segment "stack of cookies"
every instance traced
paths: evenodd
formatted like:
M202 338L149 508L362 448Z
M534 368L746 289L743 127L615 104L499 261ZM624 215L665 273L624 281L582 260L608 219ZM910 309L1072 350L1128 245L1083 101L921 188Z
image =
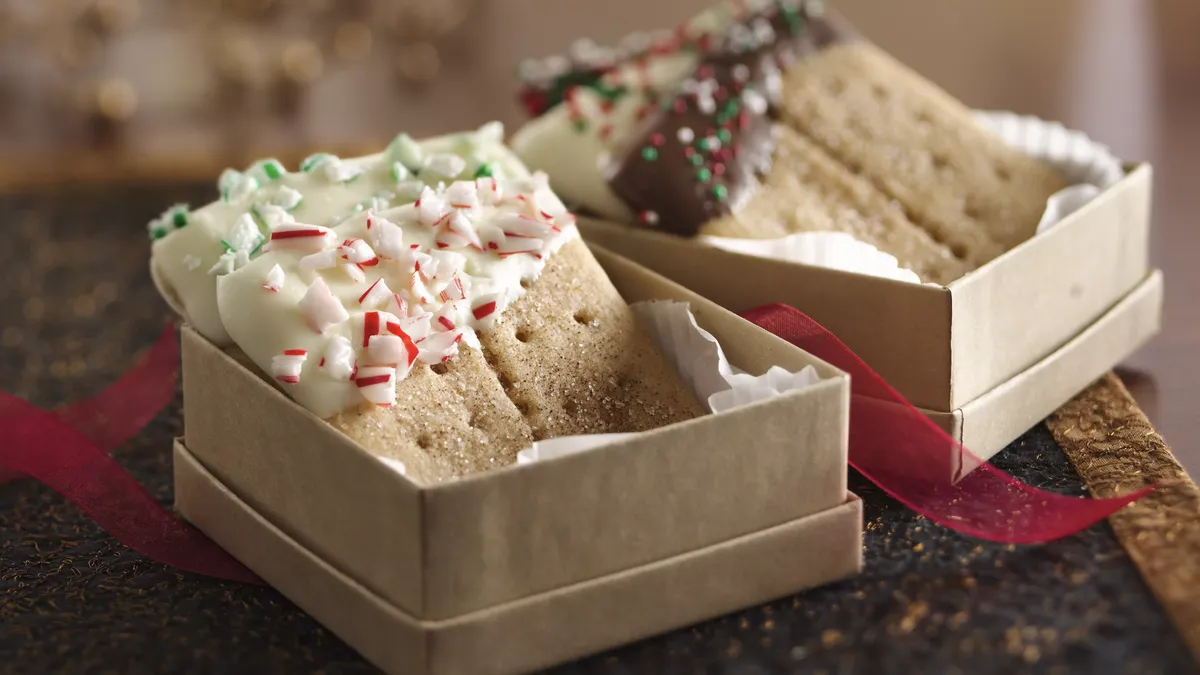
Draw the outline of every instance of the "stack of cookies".
M1012 148L976 123L968 108L867 41L815 1L763 0L722 4L669 33L638 36L613 49L577 45L572 55L524 64L523 97L536 117L514 137L514 148L532 167L547 171L563 196L600 215L684 236L701 234L747 238L773 238L804 231L843 231L894 256L926 282L949 283L1033 236L1049 197L1067 185L1055 169Z

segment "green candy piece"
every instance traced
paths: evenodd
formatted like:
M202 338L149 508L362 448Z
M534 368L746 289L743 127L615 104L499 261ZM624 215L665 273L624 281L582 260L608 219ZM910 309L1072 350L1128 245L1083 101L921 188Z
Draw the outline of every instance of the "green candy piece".
M171 219L172 223L177 230L188 225L188 206L182 206L182 208L177 210L172 214Z
M402 162L409 170L415 170L423 164L423 152L420 146L408 134L402 133L397 135L388 147L388 157L395 161Z
M273 159L263 161L262 165L262 169L269 180L275 180L281 178L286 172L286 170L280 162Z
M329 159L337 157L333 155L324 152L311 155L303 160L300 165L301 172L309 173L316 169L320 164Z
M655 161L658 157L658 151L653 147L646 147L642 150L641 154L644 160L649 161Z
M480 164L480 165L474 174L474 178L491 177L493 176L493 170L490 164L486 162Z

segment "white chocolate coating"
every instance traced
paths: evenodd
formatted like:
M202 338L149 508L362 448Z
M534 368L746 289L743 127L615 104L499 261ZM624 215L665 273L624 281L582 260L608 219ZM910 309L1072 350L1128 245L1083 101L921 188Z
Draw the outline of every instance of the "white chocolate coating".
M303 199L289 213L298 222L332 226L363 208L377 208L413 202L423 182L405 173L398 182L392 174L395 151L391 151L338 162L362 168L361 175L345 183L334 180L344 177L345 166L319 166L310 172L292 172L270 181L264 176L262 186L251 192L242 185L230 191L231 200L222 199L191 212L187 225L153 242L151 263L160 279L181 302L189 322L205 337L221 347L230 344L230 337L221 322L216 300L217 273L209 273L217 265L217 272L240 266L245 262L231 259L221 264L227 241L239 219L254 207L276 202L288 206L298 194ZM422 158L431 159L443 154L465 158L463 172L474 173L480 161L488 163L497 179L529 178L529 172L503 144L503 128L494 122L472 133L450 134L415 143ZM448 162L438 159L429 172L421 171L420 179L449 182L458 176L442 176L435 171ZM281 210L268 208L268 219L279 217ZM264 230L269 224L259 223Z
M332 234L312 237L324 246L295 246L298 236L272 241L262 255L218 280L215 297L220 322L232 340L264 371L275 373L287 394L323 419L360 404L388 405L396 387L416 361L434 364L453 356L461 344L478 349L474 330L488 328L500 319L503 308L523 294L522 281L536 280L550 255L578 233L573 220L539 175L515 181L480 181L475 195L465 183L454 184L441 191L427 190L420 201L381 212L357 214L332 229ZM371 319L395 325L395 332L368 329ZM370 378L393 378L364 388L363 372ZM301 232L305 226L283 226L275 232ZM286 358L301 349L307 358ZM478 238L481 248L465 243Z

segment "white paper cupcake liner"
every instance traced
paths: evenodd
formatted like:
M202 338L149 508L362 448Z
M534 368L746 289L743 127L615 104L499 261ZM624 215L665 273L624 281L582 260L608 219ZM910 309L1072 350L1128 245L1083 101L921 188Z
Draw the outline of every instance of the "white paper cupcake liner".
M631 305L642 326L663 353L684 382L700 401L704 401L714 415L791 391L803 389L820 381L820 377L811 365L794 374L780 367L773 367L760 377L746 374L733 367L726 358L716 338L699 326L686 303L670 301L648 301ZM636 435L632 433L618 433L561 437L538 442L518 453L518 464L525 464L594 449Z
M919 275L900 266L897 258L855 238L851 234L840 232L805 232L774 239L741 239L701 235L698 239L712 246L725 250L754 256L778 259L907 282L920 283Z
M997 135L1012 147L1050 164L1060 171L1071 185L1051 196L1036 231L1041 234L1121 180L1125 174L1121 161L1104 145L1091 140L1084 133L1066 128L1062 124L1004 111L974 111L977 122ZM900 281L921 282L916 274L900 266L896 258L843 232L806 232L775 239L743 239L705 236L700 239L712 246L734 252L841 270Z

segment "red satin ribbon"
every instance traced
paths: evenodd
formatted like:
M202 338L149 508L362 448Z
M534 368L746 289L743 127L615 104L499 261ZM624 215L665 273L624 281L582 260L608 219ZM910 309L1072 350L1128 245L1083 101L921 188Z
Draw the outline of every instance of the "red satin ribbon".
M202 533L179 520L144 490L108 453L142 429L174 399L178 352L174 328L168 325L147 356L110 387L90 399L51 414L17 397L0 392L0 469L8 468L7 478L26 474L60 493L117 540L153 560L190 572L250 583L262 583L260 579Z
M1011 477L969 452L907 401L831 333L795 308L777 304L746 311L741 316L851 375L849 459L852 466L894 498L922 515L960 533L999 543L1040 543L1071 535L1103 519L1149 492L1149 488L1121 497L1103 500L1071 497L1034 488ZM975 469L955 483L963 467Z
M1064 496L1027 486L975 457L913 407L830 333L794 308L772 304L743 314L747 319L849 373L852 379L850 463L894 498L932 520L964 534L1002 543L1037 543L1067 536L1094 524L1150 490L1114 499L1095 500ZM180 521L148 494L108 453L142 429L174 398L178 351L173 327L167 327L148 355L116 383L90 399L52 414L11 395L0 393L0 472L26 474L59 492L123 544L154 560L190 572L251 583L262 581L197 530ZM979 467L958 482L953 481L963 465Z

